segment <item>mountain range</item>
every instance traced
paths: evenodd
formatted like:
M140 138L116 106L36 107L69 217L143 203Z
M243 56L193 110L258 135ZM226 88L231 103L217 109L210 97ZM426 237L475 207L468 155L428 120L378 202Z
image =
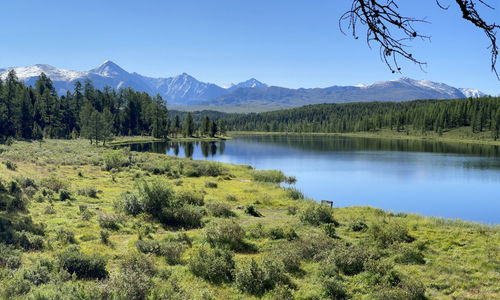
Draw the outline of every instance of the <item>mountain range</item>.
M57 68L50 65L42 64L25 67L12 67L0 69L0 79L4 80L10 70L14 69L19 79L29 85L33 85L42 72L51 78L58 93L64 94L68 91L72 91L76 81L92 80L95 87L99 89L109 86L115 89L130 87L136 90L146 92L152 95L159 94L171 105L184 106L199 106L216 108L225 106L284 107L290 107L322 103L335 103L369 101L403 101L419 99L443 99L476 97L485 96L482 92L474 89L464 88L457 88L441 83L424 80L416 80L405 77L395 80L378 82L370 85L342 86L333 86L325 88L302 88L296 89L274 86L269 86L253 78L240 83L222 87L212 83L203 82L185 73L174 77L160 78L147 77L134 72L130 74L112 61L108 60L96 68L86 71L75 71Z

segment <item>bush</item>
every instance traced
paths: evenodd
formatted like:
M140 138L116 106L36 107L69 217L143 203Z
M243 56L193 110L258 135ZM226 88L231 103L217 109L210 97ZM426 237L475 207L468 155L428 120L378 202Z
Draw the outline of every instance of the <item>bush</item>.
M103 244L108 245L110 241L109 242L110 233L109 231L104 229L105 230L100 230L100 237L101 241Z
M370 254L358 246L348 246L344 244L339 244L330 253L323 265L323 273L329 276L334 276L337 274L337 270L348 276L356 275L364 270L364 266L366 262L369 258Z
M102 228L114 230L118 230L120 228L119 224L121 223L123 219L121 218L123 217L118 214L108 213L101 213L97 215L97 219L100 226Z
M155 217L159 217L164 207L178 206L177 199L171 186L164 181L158 180L150 184L144 181L139 185L139 194L142 206L142 210L148 213Z
M143 212L143 208L142 201L136 196L138 195L131 193L127 192L122 194L120 198L118 200L114 202L114 205L116 209L125 213L128 214L135 216Z
M289 280L284 274L282 267L278 264L269 260L262 261L260 265L253 258L248 262L240 264L236 270L235 275L235 281L237 288L246 293L258 296L262 295L266 292L273 289L278 284L286 284Z
M274 240L283 239L284 237L284 232L282 227L276 226L277 227L273 227L268 230L268 234L267 234L269 238Z
M188 228L197 228L202 226L201 220L205 213L203 209L199 207L191 205L185 205L178 207L166 207L162 209L161 214L159 221L163 224L168 226Z
M38 261L32 265L23 269L22 272L24 279L29 281L32 284L37 286L49 282L51 278L51 272L53 269L53 263L48 260L44 259Z
M71 192L65 189L61 189L59 193L59 200L62 201L70 200L71 198Z
M349 224L349 228L350 230L355 232L364 231L368 228L367 224L362 220L354 220Z
M206 207L212 216L217 217L222 217L227 218L236 216L236 215L231 209L230 205L220 202L211 202L206 205Z
M304 197L303 193L299 190L293 187L289 187L285 188L286 195L290 198L294 200L304 199Z
M7 167L6 168L10 170L15 171L17 170L17 164L16 164L13 162L9 160L5 160L4 162L3 160L3 164Z
M252 216L256 217L260 217L263 215L252 205L247 205L244 210L245 213Z
M189 267L191 271L194 274L206 280L216 284L224 282L229 282L233 281L233 275L235 264L233 259L234 255L231 251L224 249L217 248L215 249L203 246L193 253L189 261Z
M28 177L20 176L16 176L15 179L23 189L30 187L34 188L35 190L38 189L38 188L34 180Z
M323 278L321 282L323 296L328 299L347 299L347 294L345 288L343 284L340 280L335 277L326 277L328 278ZM403 299L405 298L400 298Z
M206 181L204 185L207 188L217 188L218 186L217 182L211 181Z
M60 242L65 245L69 243L72 244L76 243L75 235L74 232L69 229L61 227L56 230L56 239Z
M97 198L97 192L95 188L93 187L87 187L89 186L78 189L77 193L82 196L86 196L92 198Z
M68 183L56 177L52 176L51 177L47 177L42 179L40 182L40 186L44 187L58 193L63 189L67 189L68 187Z
M237 223L231 220L225 220L215 223L211 223L205 230L205 238L209 244L213 247L217 246L222 247L229 247L230 249L237 250L242 249L245 245L243 239L245 235L244 229Z
M112 150L104 153L103 152L104 168L106 171L110 171L112 169L117 169L127 164L127 159L125 153L121 150Z
M27 231L21 231L15 233L15 240L19 246L23 248L25 250L40 250L44 248L44 241L42 237L40 236Z
M322 224L328 223L332 223L338 225L337 221L333 217L333 212L332 208L327 205L323 204L319 204L314 202L310 202L303 208L299 212L299 218L302 222L312 224L310 225L318 226Z
M76 245L68 248L64 251L59 254L58 258L61 268L65 270L71 274L75 273L78 279L102 279L108 277L108 273L106 269L106 260L101 256L96 254L92 255L87 255L80 252Z
M283 266L286 271L291 273L295 273L300 271L300 269L302 258L300 254L297 250L290 247L287 248L282 250L281 250L277 253L276 258L277 260L280 259Z
M186 243L176 241L172 242L162 242L154 240L138 240L136 243L136 247L140 252L148 254L154 254L158 256L164 256L168 264L173 265L181 263L181 258L186 248Z
M409 245L400 245L397 250L397 254L395 257L395 262L403 264L425 264L425 261L423 253L417 249Z
M198 192L199 193L189 190L183 190L177 193L177 200L181 205L188 204L199 206L203 206L204 204L204 196L203 194Z
M255 170L250 173L255 181L262 182L275 183L277 184L285 181L287 178L283 173L283 172L276 170Z
M265 235L264 227L263 227L262 223L259 222L251 224L245 228L247 233L250 238L254 238L256 239L264 237Z
M404 242L410 242L415 241L413 237L409 235L407 227L403 223L393 221L388 223L376 223L371 226L368 231L370 236L375 242L379 246L384 248L388 246L397 242L399 243Z
M300 239L292 243L291 245L300 255L304 260L311 260L318 261L327 257L330 251L336 247L336 241L332 239L325 239L324 235L314 234L307 234Z
M322 224L322 228L326 235L331 238L337 238L336 233L336 231L335 224L332 223Z
M109 285L115 293L113 298L120 299L140 300L145 299L150 295L153 284L152 278L157 272L152 261L146 255L130 255L123 260L120 264L119 269L113 276Z
M53 205L54 204L50 204L46 206L43 211L45 215L46 214L56 214L56 211Z
M298 238L298 236L294 229L290 226L288 226L284 228L284 237L289 241L290 241L294 240Z
M231 194L227 194L225 197L225 200L230 202L234 202L238 201L238 198L235 196Z
M183 169L182 173L187 177L196 177L205 176L216 177L224 174L223 168L221 164L216 162L200 162L192 161Z

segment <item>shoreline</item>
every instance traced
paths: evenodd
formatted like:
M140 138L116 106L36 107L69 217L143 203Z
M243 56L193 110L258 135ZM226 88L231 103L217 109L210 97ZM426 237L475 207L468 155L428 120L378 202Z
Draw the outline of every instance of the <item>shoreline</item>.
M284 135L301 136L299 135L308 136L327 136L350 137L397 140L414 140L432 142L454 143L483 145L492 146L500 146L500 141L481 139L465 138L453 136L453 133L449 134L445 133L443 136L439 136L433 133L424 136L414 135L407 135L403 132L399 132L401 133L386 130L382 130L373 133L369 132L335 133L309 133L287 132L270 132L248 131L231 131L227 133L232 136L241 135Z
M173 142L194 141L220 141L233 139L229 136L209 137L195 137L163 138L158 138L143 136L145 137L137 136L135 137L126 137L118 138L115 140L108 143L107 145L112 146L116 146L130 144L150 143L155 142Z

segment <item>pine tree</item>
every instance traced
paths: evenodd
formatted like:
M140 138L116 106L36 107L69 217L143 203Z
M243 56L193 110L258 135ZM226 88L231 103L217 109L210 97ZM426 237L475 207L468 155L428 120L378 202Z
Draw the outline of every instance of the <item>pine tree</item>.
M205 117L202 121L200 128L200 133L203 137L204 136L208 135L209 131L209 125L210 121L208 117L209 116L205 116Z
M189 111L184 122L183 131L184 138L185 137L190 137L193 135L194 131L194 121L192 116L190 112Z
M209 133L210 137L214 137L216 135L217 131L217 126L216 122L211 120L209 123Z

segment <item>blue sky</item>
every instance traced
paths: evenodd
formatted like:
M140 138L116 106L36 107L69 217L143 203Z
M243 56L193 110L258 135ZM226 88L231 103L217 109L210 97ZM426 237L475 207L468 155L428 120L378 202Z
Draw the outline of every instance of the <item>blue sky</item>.
M494 95L500 95L500 83L491 71L488 41L482 32L461 19L454 0L439 0L444 4L451 4L448 11L439 10L434 0L411 1L399 0L403 10L415 16L424 16L432 24L421 24L417 30L432 36L431 42L417 42L413 44L414 55L428 63L425 73L411 63L403 63L403 74L391 74L379 57L378 48L369 49L363 39L356 40L339 32L337 19L349 5L350 0L293 0L241 1L235 0L189 1L114 1L37 1L17 0L3 2L0 17L0 67L21 66L44 63L67 69L86 70L96 67L108 58L128 71L156 77L167 77L186 72L203 81L213 82L222 86L254 77L268 84L289 87L324 87L334 85L349 85L393 79L403 76L442 82L458 87L472 87ZM500 2L495 0L489 0L497 8L494 12L484 9L484 16L491 21L500 22Z

